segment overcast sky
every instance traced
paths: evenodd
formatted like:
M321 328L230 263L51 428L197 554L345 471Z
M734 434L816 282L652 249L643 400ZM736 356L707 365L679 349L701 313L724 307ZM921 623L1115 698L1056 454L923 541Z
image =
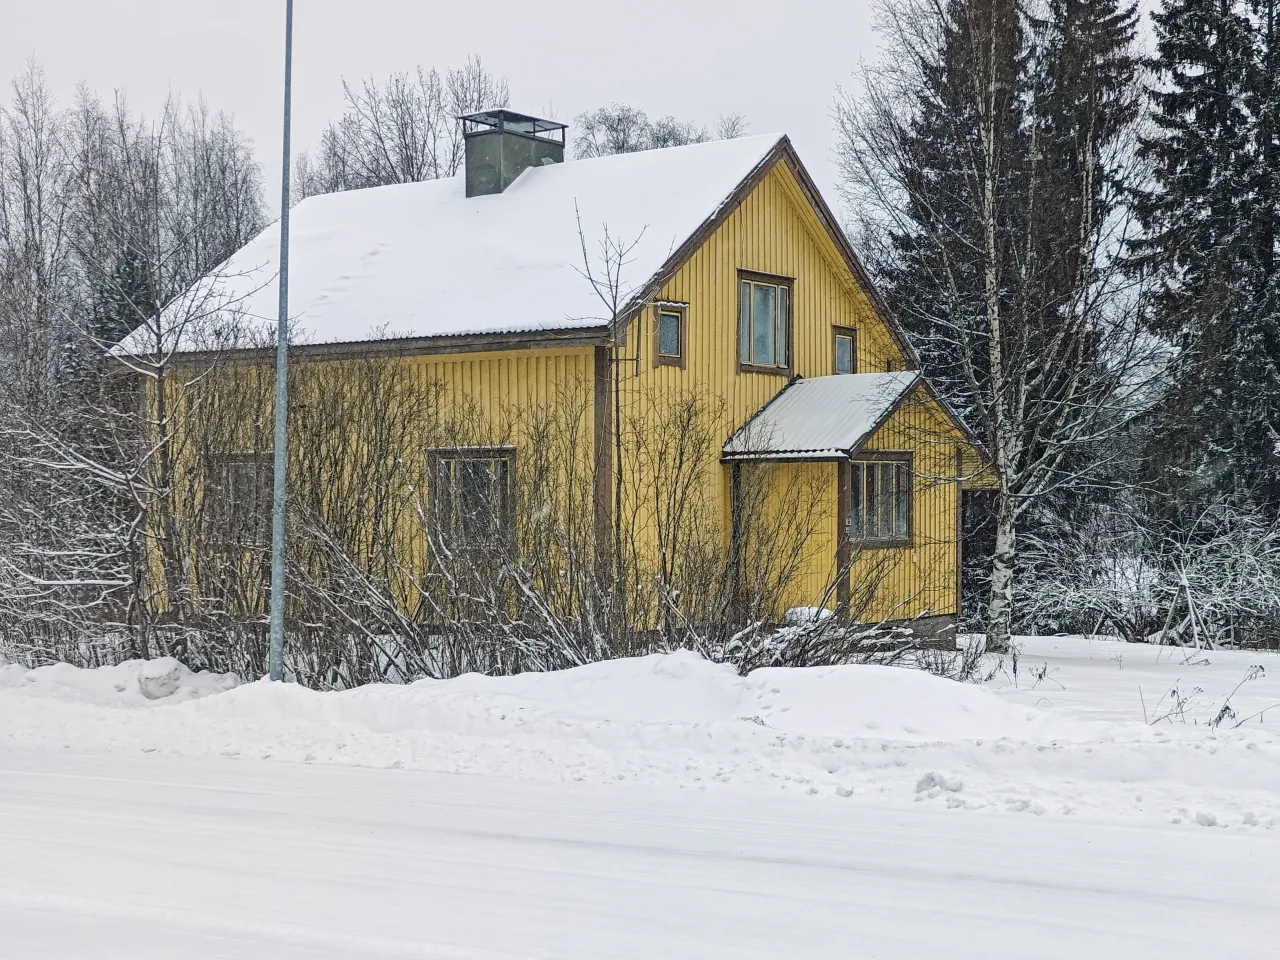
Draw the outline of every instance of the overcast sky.
M744 113L753 133L786 132L834 205L831 108L837 83L848 86L862 59L876 54L870 27L871 0L791 0L783 4L753 0L644 0L622 4L587 0L499 0L445 5L418 0L295 0L294 149L308 148L326 122L341 112L341 81L423 66L457 66L472 52L509 81L512 108L569 122L581 111L616 100L639 106L653 117L669 114L711 125L720 113ZM68 99L80 81L105 95L118 88L128 92L136 107L153 111L171 89L191 99L202 92L211 107L229 111L254 140L274 204L278 204L284 0L45 0L33 3L3 0L0 64L7 79L17 73L30 56L40 61L57 96Z

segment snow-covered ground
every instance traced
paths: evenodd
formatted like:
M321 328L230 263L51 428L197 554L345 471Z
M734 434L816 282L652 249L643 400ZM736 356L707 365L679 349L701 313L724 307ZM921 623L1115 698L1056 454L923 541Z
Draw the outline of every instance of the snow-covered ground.
M1076 638L1024 640L1016 681L1008 667L985 685L959 684L910 670L865 667L758 671L745 678L684 653L608 663L556 674L432 682L330 693L190 673L171 660L97 670L0 668L0 956L45 957L650 956L1085 957L1275 956L1280 918L1280 657L1264 653L1197 653Z
M1026 638L1016 681L1008 667L983 688L898 668L864 667L758 671L745 678L686 653L604 663L559 673L500 678L476 676L331 693L189 673L173 660L81 672L65 665L31 671L0 666L0 744L28 747L235 757L496 775L515 778L867 797L879 802L936 805L971 812L1023 812L1033 815L1268 829L1280 822L1280 657L1267 653L1213 652L1188 655L1184 650L1079 639ZM1209 725L1228 701L1236 718ZM1176 714L1175 687L1187 702Z
M1280 942L1280 844L1264 833L1107 825L1034 817L967 817L941 808L889 808L844 799L557 783L211 758L17 751L0 749L0 956L25 960L367 960L380 957L591 960L777 960L781 958L1124 960L1270 960Z

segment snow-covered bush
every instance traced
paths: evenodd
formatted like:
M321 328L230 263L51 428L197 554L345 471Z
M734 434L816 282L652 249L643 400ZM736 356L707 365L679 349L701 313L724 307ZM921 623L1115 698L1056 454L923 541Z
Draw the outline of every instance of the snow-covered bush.
M1033 628L1117 635L1130 641L1258 646L1275 646L1280 637L1280 527L1239 503L1218 502L1185 527L1176 527L1135 512L1113 511L1082 525L1067 536L1038 543L1028 561L1024 615Z

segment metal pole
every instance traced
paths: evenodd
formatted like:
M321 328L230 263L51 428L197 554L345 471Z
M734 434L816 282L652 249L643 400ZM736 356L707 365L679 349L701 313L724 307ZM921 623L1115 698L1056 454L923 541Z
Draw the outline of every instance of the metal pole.
M286 0L286 20L282 192L280 224L279 308L277 331L273 489L269 671L272 681L284 680L285 543L288 338L288 284L289 280L291 96L293 0Z

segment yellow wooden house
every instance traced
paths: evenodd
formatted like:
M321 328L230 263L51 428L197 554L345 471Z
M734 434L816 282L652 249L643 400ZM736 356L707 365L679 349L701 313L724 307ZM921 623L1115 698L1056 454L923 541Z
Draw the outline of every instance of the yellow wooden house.
M907 622L931 636L953 629L960 604L961 494L982 468L977 444L919 373L917 360L786 136L757 136L602 158L566 160L564 126L500 109L464 118L465 173L456 178L308 198L293 210L290 292L295 362L337 378L354 362L398 365L419 381L439 385L443 403L467 429L448 441L436 435L394 455L425 463L424 522L461 549L482 538L514 556L529 548L514 531L545 511L541 500L583 486L596 567L606 573L626 556L637 580L683 577L685 593L717 567L672 559L692 537L721 558L742 589L770 579L777 589L763 615L780 619L792 607L824 607L858 621ZM275 317L278 233L273 226L238 253L211 280L241 322L266 328ZM269 358L192 324L181 329L177 350L195 359L242 349L248 360ZM576 438L553 467L533 411L556 414ZM751 557L738 553L742 532L753 519L770 527ZM406 533L404 550L419 551L421 539Z

